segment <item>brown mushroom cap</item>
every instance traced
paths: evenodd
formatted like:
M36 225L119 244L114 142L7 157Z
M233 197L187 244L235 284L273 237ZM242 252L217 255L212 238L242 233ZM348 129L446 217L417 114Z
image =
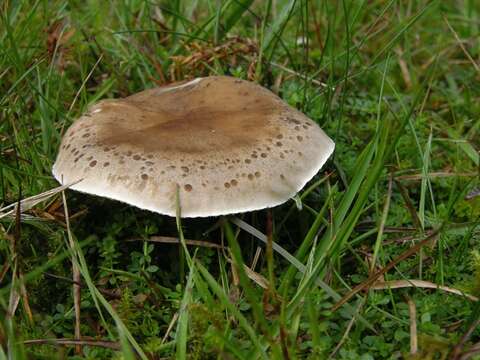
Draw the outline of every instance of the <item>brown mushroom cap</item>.
M196 79L187 83L146 90L123 99L102 101L94 105L68 129L62 141L60 150L52 171L56 179L63 184L80 180L72 189L111 198L166 215L175 216L177 185L179 190L182 217L204 217L255 210L281 204L301 189L318 171L333 152L334 143L315 123L300 112L290 107L273 93L254 83L229 77L216 76Z

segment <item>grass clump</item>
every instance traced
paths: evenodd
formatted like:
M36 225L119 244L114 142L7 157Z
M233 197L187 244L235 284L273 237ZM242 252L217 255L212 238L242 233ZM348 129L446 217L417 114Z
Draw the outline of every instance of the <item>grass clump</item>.
M273 209L270 215L262 211L222 219L193 219L178 221L107 200L69 191L55 193L28 207L4 209L0 216L0 358L134 359L163 358L213 359L236 358L312 359L475 358L480 352L479 255L479 130L479 7L476 1L276 1L139 1L95 2L38 0L0 4L0 205L8 206L57 186L50 172L63 132L89 105L101 99L126 96L134 92L175 81L216 74L236 76L263 84L316 121L336 142L336 154L295 200ZM271 234L265 228L270 220L273 226Z

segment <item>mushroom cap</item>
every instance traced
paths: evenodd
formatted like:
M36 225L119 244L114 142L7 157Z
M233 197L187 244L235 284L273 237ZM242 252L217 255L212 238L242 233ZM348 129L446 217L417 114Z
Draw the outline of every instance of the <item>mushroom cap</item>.
M275 206L286 201L299 191L319 170L334 150L334 143L315 123L300 112L292 108L270 91L254 83L230 77L214 76L196 79L190 82L146 90L122 99L101 101L94 105L65 132L52 173L62 185L80 180L72 189L121 201L162 214L175 216L178 190L182 217L202 217L249 211Z

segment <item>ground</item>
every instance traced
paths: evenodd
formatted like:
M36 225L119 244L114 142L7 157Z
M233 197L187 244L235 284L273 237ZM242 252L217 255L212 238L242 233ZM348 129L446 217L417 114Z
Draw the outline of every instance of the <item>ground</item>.
M480 250L479 142L480 122L480 5L477 0L439 1L365 1L249 0L227 1L163 1L125 0L113 1L4 1L0 5L0 206L13 206L0 211L0 297L1 303L0 358L71 359L163 359L324 359L464 359L480 357ZM89 106L101 99L123 97L144 89L207 75L230 75L262 84L317 122L336 143L335 154L297 197L271 210L234 215L226 218L176 219L141 210L118 202L59 188L37 201L25 200L21 209L15 204L59 186L50 173L63 133Z

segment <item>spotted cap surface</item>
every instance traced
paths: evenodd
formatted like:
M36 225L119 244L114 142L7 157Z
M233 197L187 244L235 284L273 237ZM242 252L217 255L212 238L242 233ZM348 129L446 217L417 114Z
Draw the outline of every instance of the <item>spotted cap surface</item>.
M81 180L70 188L80 191L122 201L144 209L172 216L176 214L176 195L178 187L182 217L202 217L249 211L270 207L283 203L300 190L319 170L334 150L334 142L310 119L284 102L270 91L254 83L230 77L216 76L196 79L187 83L146 90L123 99L102 101L94 105L69 128L65 134L52 173L59 182L66 184Z

